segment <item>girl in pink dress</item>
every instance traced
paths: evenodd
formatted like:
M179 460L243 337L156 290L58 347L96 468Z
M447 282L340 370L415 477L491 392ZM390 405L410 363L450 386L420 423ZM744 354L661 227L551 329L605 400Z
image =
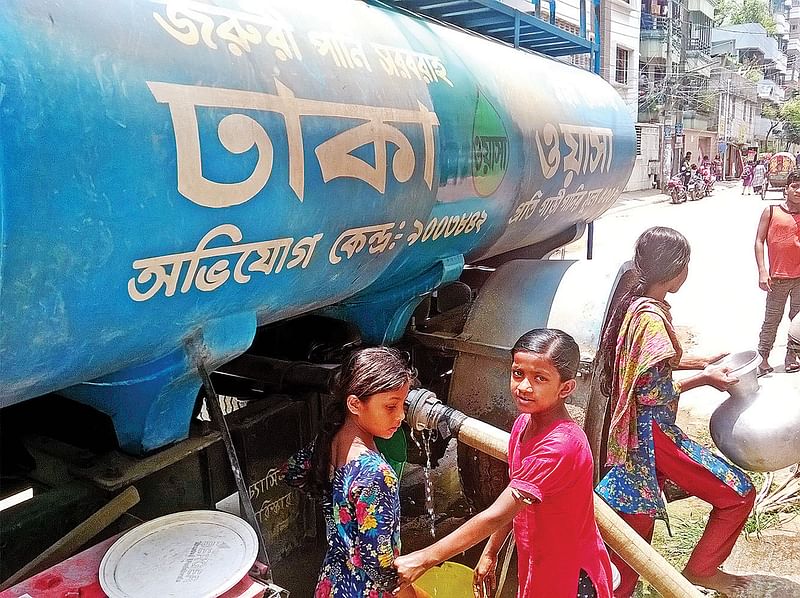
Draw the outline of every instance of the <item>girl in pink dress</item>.
M467 549L490 535L475 570L474 589L476 597L484 595L484 588L493 596L498 551L513 527L517 545L519 578L518 598L612 598L612 577L610 561L595 521L593 503L593 461L587 439L581 427L570 418L564 403L575 388L580 352L573 338L558 329L535 329L523 335L512 349L510 390L520 413L512 428L508 454L510 483L494 503L455 531L427 548L394 559L402 586L410 584L428 569Z

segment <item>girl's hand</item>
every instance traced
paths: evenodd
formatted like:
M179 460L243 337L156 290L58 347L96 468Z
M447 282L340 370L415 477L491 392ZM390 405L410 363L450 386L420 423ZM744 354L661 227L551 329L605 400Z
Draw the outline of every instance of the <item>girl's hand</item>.
M474 570L473 583L473 592L475 598L490 598L495 595L496 585L496 575L497 555L484 552L481 556Z
M397 557L394 561L394 565L397 570L401 589L406 587L416 580L432 566L428 561L425 550L421 550Z
M717 366L709 366L704 369L703 374L705 379L705 383L723 392L728 391L734 384L738 383L738 378L733 377L728 375L731 370L727 367L721 368Z

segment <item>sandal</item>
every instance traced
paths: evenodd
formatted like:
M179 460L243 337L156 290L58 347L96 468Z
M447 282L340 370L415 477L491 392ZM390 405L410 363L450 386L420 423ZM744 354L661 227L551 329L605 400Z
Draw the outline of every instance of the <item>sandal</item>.
M759 365L757 368L757 377L761 377L768 374L773 372L774 368L773 367L769 367L763 368Z
M793 350L789 349L791 350L787 351L786 358L784 362L785 370L786 373L791 373L800 371L800 360Z

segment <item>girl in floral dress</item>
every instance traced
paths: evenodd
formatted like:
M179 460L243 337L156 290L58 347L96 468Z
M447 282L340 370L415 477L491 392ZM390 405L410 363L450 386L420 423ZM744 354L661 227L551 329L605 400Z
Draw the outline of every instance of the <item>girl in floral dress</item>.
M597 487L597 492L641 536L650 542L656 517L668 521L661 491L668 480L687 493L710 503L713 507L703 534L682 573L693 583L725 593L747 586L747 578L723 572L719 567L729 555L754 503L755 491L746 474L690 439L675 423L680 393L699 386L708 385L726 391L736 380L727 376L727 370L707 366L722 355L703 360L684 357L673 327L666 293L676 293L687 279L690 250L687 240L671 228L655 227L644 232L637 240L634 265L638 279L630 291L620 301L604 334L601 350L604 366L601 380L603 392L612 399L613 412L608 441L608 465L613 466ZM615 554L611 559L621 573L621 583L615 594L616 598L628 598L633 594L638 578L637 573ZM673 369L703 369L702 373L675 382L672 377Z
M286 475L287 483L305 490L321 502L325 519L328 547L313 598L388 598L397 586L397 576L393 564L400 551L400 506L398 477L377 450L374 438L390 438L404 421L404 403L415 376L399 352L385 347L361 349L345 361L334 382L333 399L326 412L322 429L313 443L290 459Z

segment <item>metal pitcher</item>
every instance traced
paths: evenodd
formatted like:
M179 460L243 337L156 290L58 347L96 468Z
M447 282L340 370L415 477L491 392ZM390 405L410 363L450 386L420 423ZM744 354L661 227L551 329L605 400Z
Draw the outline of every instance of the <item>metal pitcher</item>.
M715 445L730 461L746 470L766 472L779 470L800 461L800 398L785 376L771 376L758 379L755 371L761 358L754 350L729 355L713 365L731 368L731 375L737 377L740 381L729 390L729 397L714 412L710 420L710 432Z

